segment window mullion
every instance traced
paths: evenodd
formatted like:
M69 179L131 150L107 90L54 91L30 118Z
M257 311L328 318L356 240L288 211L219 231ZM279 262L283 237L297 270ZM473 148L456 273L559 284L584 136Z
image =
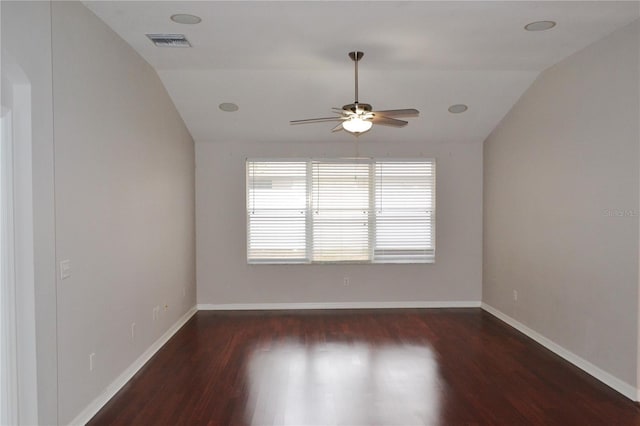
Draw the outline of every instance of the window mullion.
M368 223L368 227L369 261L372 262L375 260L376 232L376 211L375 213L376 201L375 197L376 195L376 161L371 161L369 165L369 200Z
M313 161L309 160L306 164L306 189L307 203L305 215L306 248L306 259L309 263L313 262L314 255L313 254L313 222L314 218L313 211L314 206L313 203Z
M247 206L247 214L245 215L246 225L246 251L247 259L251 258L250 254L251 240L251 228L250 223L251 219L250 217L253 212L254 207L253 196L254 190L255 190L253 178L254 163L247 160L245 160L245 180L247 184L246 198ZM251 180L251 186L248 184Z

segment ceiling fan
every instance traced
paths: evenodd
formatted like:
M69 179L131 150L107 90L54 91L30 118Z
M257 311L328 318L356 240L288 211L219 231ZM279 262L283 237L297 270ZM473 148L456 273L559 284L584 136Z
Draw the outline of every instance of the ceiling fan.
M355 99L354 103L345 105L341 108L332 108L333 112L339 116L289 121L291 125L325 122L339 121L340 123L332 129L332 132L344 130L357 136L370 130L374 124L395 127L403 127L407 125L407 121L397 119L394 117L415 117L419 115L418 109L404 109L373 111L371 104L359 103L358 98L358 63L362 58L365 53L358 51L353 51L348 54L355 64Z

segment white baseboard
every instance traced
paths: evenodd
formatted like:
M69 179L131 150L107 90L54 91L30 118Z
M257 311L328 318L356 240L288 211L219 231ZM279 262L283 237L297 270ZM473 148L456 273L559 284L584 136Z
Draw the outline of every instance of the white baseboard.
M476 308L481 306L481 301L407 301L405 302L334 302L318 303L314 302L308 303L253 303L231 304L198 304L198 310L217 310L221 311L238 310L293 310L348 309L382 309L405 308Z
M178 320L140 356L119 376L105 389L103 393L93 400L74 420L70 422L70 425L84 425L124 386L179 329L197 312L197 308L194 306Z
M638 401L639 390L577 355L509 316L485 303L482 303L482 309L508 324L553 352L589 374L615 390L633 401Z

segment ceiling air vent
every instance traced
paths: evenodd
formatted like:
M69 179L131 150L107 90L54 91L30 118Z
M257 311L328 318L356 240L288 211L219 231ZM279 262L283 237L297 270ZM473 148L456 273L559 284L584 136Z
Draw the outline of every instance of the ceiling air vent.
M158 47L191 47L191 45L183 34L147 34L147 37Z

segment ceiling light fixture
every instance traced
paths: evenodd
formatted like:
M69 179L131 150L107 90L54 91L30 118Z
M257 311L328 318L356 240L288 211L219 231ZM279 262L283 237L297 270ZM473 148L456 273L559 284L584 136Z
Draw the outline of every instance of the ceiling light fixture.
M374 111L370 104L362 103L358 102L358 63L362 58L364 53L360 51L351 51L348 55L355 64L355 99L354 103L345 105L341 108L332 108L333 112L339 115L333 117L315 118L289 121L292 125L327 122L340 122L330 131L335 132L344 130L357 136L371 129L373 124L398 128L406 126L409 122L395 118L397 117L415 117L419 115L419 111L413 108Z
M227 102L219 104L219 109L226 112L234 112L239 110L239 106L237 104L233 103L228 103Z
M342 127L347 131L354 134L360 134L370 130L373 124L371 121L362 118L356 115L354 115L342 123Z
M194 15L188 14L174 14L169 18L173 21L180 24L186 24L191 25L200 23L203 20L199 17Z
M530 31L543 31L548 30L556 26L556 22L552 21L536 21L528 24L524 27L525 30Z
M468 106L463 104L457 104L449 107L448 110L450 113L457 114L462 113L468 110Z

